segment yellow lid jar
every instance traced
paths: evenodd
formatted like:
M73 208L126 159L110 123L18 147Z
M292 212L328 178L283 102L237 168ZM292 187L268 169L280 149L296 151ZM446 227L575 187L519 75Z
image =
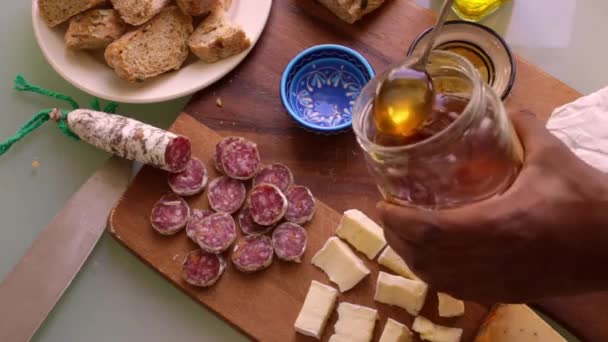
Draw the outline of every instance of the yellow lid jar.
M498 9L502 5L508 0L455 0L453 5L453 9L459 17L465 20L472 21L478 21L484 18Z

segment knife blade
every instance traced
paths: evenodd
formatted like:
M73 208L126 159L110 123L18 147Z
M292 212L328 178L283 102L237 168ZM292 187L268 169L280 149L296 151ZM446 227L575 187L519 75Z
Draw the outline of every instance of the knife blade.
M105 230L109 213L128 185L131 172L131 162L113 156L84 183L43 231L39 235L25 255L0 284L0 341L29 341L68 287L88 257Z

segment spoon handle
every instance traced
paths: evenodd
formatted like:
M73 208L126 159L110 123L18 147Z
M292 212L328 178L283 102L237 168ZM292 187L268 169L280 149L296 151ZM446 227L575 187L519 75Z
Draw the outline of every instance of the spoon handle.
M441 31L443 27L450 8L454 2L454 0L445 0L443 5L438 16L437 21L429 37L428 43L426 45L424 49L423 55L421 57L419 61L423 66L427 64L427 60L434 45L436 39Z

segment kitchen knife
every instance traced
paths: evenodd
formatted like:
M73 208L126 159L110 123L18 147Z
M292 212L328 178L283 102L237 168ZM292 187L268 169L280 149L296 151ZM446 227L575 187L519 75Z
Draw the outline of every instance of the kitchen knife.
M64 207L53 220L40 234L22 259L0 284L0 341L26 341L30 340L74 278L105 230L109 213L127 187L131 173L131 162L113 156L70 198Z

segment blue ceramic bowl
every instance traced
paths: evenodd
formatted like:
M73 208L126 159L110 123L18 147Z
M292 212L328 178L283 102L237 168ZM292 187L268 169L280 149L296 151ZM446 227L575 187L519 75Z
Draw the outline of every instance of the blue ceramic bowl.
M356 51L343 46L330 44L311 47L298 54L286 67L281 80L281 96L283 104L291 117L300 125L306 129L314 132L327 134L336 133L349 129L352 124L352 107L361 90L374 76L374 71L368 61Z

